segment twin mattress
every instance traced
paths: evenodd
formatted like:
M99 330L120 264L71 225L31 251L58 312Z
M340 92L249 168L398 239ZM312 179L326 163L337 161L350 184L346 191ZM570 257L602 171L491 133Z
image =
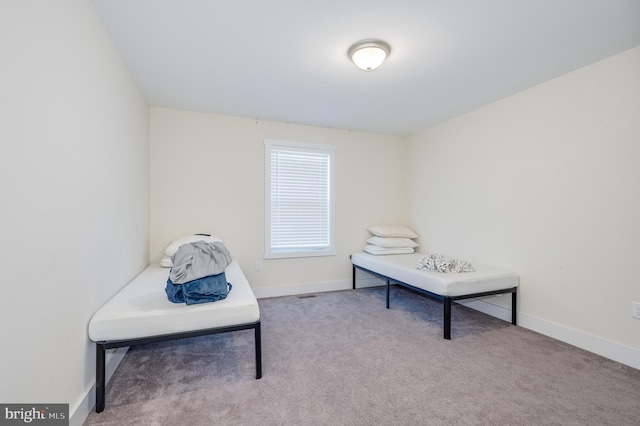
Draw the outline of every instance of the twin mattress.
M227 267L225 271L228 282L233 286L226 299L214 302L194 305L174 304L168 300L164 290L170 270L155 263L149 266L94 314L89 324L89 336L94 342L132 339L215 328L254 323L260 320L259 306L251 288L238 263L234 260Z
M419 253L396 255L377 256L360 252L352 254L351 260L354 265L401 282L441 296L454 297L506 289L519 286L519 276L510 270L473 263L474 272L454 273L443 273L419 270L415 267L425 254Z

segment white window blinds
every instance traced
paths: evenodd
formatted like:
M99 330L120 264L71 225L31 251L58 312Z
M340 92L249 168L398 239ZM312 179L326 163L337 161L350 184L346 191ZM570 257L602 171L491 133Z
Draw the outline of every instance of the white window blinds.
M266 226L265 258L278 257L314 256L335 254L333 243L333 161L335 149L333 146L281 141L265 140L266 152Z

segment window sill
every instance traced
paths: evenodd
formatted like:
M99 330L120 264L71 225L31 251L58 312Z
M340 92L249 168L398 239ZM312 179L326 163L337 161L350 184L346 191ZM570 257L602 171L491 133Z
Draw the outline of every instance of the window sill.
M305 251L299 252L293 251L289 252L287 251L271 253L264 253L264 259L272 259L293 258L312 257L335 256L337 252L334 250L321 250L317 251Z

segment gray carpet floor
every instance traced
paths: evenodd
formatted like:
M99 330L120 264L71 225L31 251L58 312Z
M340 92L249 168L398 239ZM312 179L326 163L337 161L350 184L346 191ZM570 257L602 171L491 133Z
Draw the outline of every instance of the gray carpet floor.
M260 300L263 343L263 378L256 381L252 330L147 345L131 348L107 386L105 412L90 414L84 425L630 425L640 425L640 371L454 303L452 311L452 341L442 339L442 303L401 288L393 286L390 311L384 308L384 287L321 293L305 298L292 296Z

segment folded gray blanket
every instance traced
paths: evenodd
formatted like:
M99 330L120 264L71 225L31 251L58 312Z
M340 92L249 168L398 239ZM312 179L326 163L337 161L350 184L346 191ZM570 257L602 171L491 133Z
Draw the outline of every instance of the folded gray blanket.
M170 280L175 284L181 284L205 277L222 273L231 262L232 258L229 252L221 242L215 242L211 243L203 241L200 241L181 245L172 257L173 266L169 274Z
M435 271L443 273L475 272L475 270L470 263L461 260L449 258L439 254L432 254L423 257L417 264L417 269L428 271Z

